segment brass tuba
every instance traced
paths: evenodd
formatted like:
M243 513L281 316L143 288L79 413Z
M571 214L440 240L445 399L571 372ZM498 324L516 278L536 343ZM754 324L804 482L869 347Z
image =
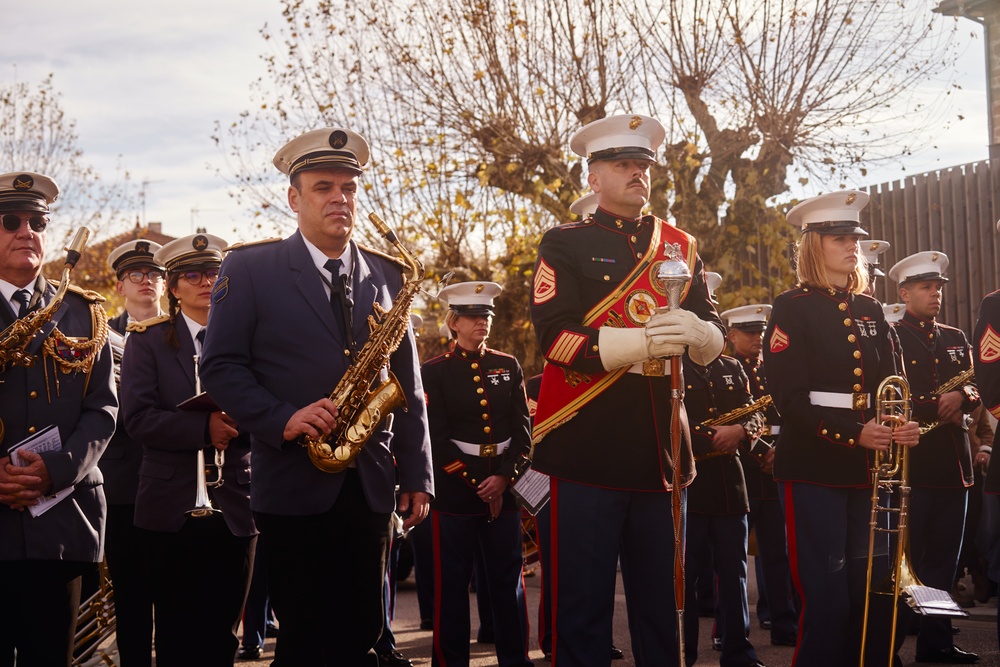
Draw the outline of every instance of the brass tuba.
M910 488L909 483L909 450L905 447L892 440L886 452L875 450L875 460L872 470L872 486L870 528L868 551L865 600L860 660L860 666L864 667L871 594L892 595L893 605L889 651L889 667L893 665L894 646L898 617L898 601L905 588L911 585L921 585L912 569L909 546L908 520ZM910 419L910 391L907 379L895 375L885 378L879 385L876 398L876 415L883 425L894 427L907 423ZM873 588L872 580L875 540L878 533L896 534L895 554L892 567L880 584ZM899 509L879 505L879 493L880 489L899 490ZM878 517L880 513L897 515L897 528L882 528L878 526Z
M424 276L424 266L401 244L396 235L378 215L373 213L368 216L381 235L393 245L409 266L410 274L393 301L391 309L387 312L376 303L374 315L369 315L370 336L352 364L338 383L329 398L337 405L339 412L336 429L327 436L316 439L309 437L302 438L302 443L307 449L310 460L320 470L333 473L344 471L361 451L376 429L393 410L406 404L405 394L392 372L384 383L374 386L382 369L387 365L390 356L400 345L408 327L410 307Z

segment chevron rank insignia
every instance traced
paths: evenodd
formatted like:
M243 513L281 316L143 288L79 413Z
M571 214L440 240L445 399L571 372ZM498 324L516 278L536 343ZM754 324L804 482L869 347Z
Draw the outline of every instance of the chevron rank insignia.
M771 353L777 353L787 349L790 343L790 339L788 335L776 326L770 339L769 345Z
M539 263L533 286L533 300L536 305L540 305L545 303L556 296L556 275L554 270L542 259Z
M991 363L1000 359L1000 337L992 325L988 325L980 341L979 348L980 363Z

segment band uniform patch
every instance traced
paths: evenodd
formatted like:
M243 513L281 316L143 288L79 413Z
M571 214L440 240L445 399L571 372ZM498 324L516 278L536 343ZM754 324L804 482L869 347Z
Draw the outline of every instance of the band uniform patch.
M625 312L626 316L631 323L636 326L643 326L648 322L657 306L657 302L655 297L650 291L640 289L631 293L626 297L625 306Z
M90 349L81 349L72 345L73 344L79 345L90 341L89 337L74 337L66 336L65 341L57 339L54 342L54 354L60 359L67 361L78 361L87 357L90 353Z
M556 296L556 275L554 270L542 259L539 263L533 286L533 300L535 305L542 305Z
M577 332L563 331L557 338L545 356L550 361L558 364L569 365L575 357L580 349L588 340L586 336Z
M217 280L212 291L212 303L220 303L228 294L228 288L229 276L223 276Z
M769 346L771 352L776 353L780 352L788 348L790 343L790 339L788 335L776 326L770 339Z
M463 461L456 459L456 460L447 465L443 466L442 469L448 474L454 474L464 469L466 465Z
M1000 359L1000 337L992 325L988 325L980 341L979 361L983 363L991 363Z

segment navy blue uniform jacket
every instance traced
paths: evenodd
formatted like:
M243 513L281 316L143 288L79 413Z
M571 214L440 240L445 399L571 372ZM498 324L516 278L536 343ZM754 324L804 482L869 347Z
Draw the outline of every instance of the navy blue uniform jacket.
M53 482L53 492L75 485L73 493L39 517L31 517L27 511L16 511L0 505L0 561L33 559L97 562L102 558L106 505L102 474L96 465L114 431L118 405L113 377L111 352L107 341L100 349L90 374L53 372L52 361L41 357L42 344L55 328L71 338L91 338L93 334L93 315L87 298L68 291L61 306L28 347L38 358L33 368L11 367L0 373L0 416L5 426L4 451L34 432L52 424L58 425L63 450L41 454ZM43 307L52 300L56 288L40 278L35 288L42 290L39 306ZM0 327L5 328L15 319L7 304L0 305ZM101 309L97 316L106 317ZM17 576L14 569L8 576Z
M776 444L774 476L777 481L806 482L835 487L859 487L868 485L871 465L869 450L856 445L864 424L875 416L875 393L883 378L897 373L893 340L880 303L867 295L854 295L844 291L801 287L784 292L775 299L764 338L764 363L767 369L769 387L783 421ZM868 395L870 404L866 409L835 408L811 404L810 391Z
M971 351L967 338L961 330L918 317L907 311L902 319L893 325L898 335L911 394L912 418L924 425L937 420L938 396L933 393L941 384L971 367ZM972 486L974 482L971 453L967 430L948 422L921 436L919 445L910 450L910 482L913 486L937 488L960 488ZM981 403L972 383L967 383L971 388L963 400L962 411L968 415ZM962 391L963 385L956 389Z
M129 436L123 424L124 414L120 410L115 433L98 463L104 477L104 487L108 505L127 505L134 504L138 488L139 470L142 458L142 447ZM126 311L119 316L108 321L109 328L121 336L125 336L128 322L128 312ZM115 362L121 364L120 359Z
M205 449L205 464L213 464L215 449L208 440L209 411L180 411L176 406L195 395L194 341L186 324L178 313L176 330L179 348L171 347L166 338L170 325L166 320L130 334L122 362L122 407L126 429L131 437L142 445L143 450L135 512L135 525L141 528L163 532L178 532L188 518L186 514L195 504L197 465L197 450ZM251 514L249 497L251 477L249 436L244 433L232 440L226 450L222 486L208 490L213 506L220 509L232 535L249 536L257 533Z
M995 291L985 297L981 303L979 315L973 335L973 356L976 383L984 406L994 417L1000 418L1000 291ZM986 475L984 491L990 493L1000 493L1000 474ZM995 432L993 447L1000 457L1000 427Z
M343 331L339 331L320 275L298 231L280 242L253 245L228 253L214 290L200 376L207 391L228 414L251 433L254 478L251 502L254 511L283 515L309 515L323 513L334 505L345 475L322 472L311 463L304 446L283 440L283 431L290 417L301 408L331 393L348 368ZM389 514L395 507L396 465L401 492L433 492L430 446L418 357L412 332L410 328L389 362L404 391L409 410L396 409L391 433L385 426L373 435L355 461L371 511ZM360 349L369 338L368 318L376 302L388 312L402 285L402 268L396 261L360 248L352 285L354 334Z
M625 373L611 386L585 406L577 415L554 430L535 446L532 466L540 472L569 481L614 489L664 491L664 479L670 481L670 378ZM555 295L540 304L533 302L530 311L540 349L546 356L546 361L589 379L586 375L604 370L598 350L599 329L583 326L585 315L613 291L635 267L651 243L653 225L664 223L650 215L638 220L620 220L600 209L584 222L560 225L546 232L540 245L536 274L542 262L552 271ZM691 286L681 306L725 331L709 295L701 257L696 258ZM570 359L559 353L557 342L566 331L587 338ZM690 476L694 467L687 426L682 428L681 470Z
M530 453L529 419L522 370L515 357L490 349L470 351L457 348L424 363L422 372L427 401L435 469L435 496L433 510L452 514L481 515L488 513L488 505L477 496L478 485L488 476L500 474L512 484L516 479L515 465ZM452 439L473 444L495 444L510 439L510 444L502 455L490 457L475 456L464 453L453 443ZM504 493L503 510L511 511L519 509L508 490Z

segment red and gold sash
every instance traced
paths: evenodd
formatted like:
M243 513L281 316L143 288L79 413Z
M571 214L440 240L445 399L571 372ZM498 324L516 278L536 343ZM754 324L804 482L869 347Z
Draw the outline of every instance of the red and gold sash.
M659 264L667 258L667 245L678 244L693 276L698 244L695 238L660 219L653 217L654 226L648 250L629 275L589 312L585 315L583 325L597 329L602 326L621 327L643 327L657 306L665 305L666 293L655 279ZM551 431L570 420L584 407L628 371L628 366L609 371L585 375L551 363L545 363L533 429L533 443L538 443ZM682 292L681 303L686 298L690 285L689 281Z

